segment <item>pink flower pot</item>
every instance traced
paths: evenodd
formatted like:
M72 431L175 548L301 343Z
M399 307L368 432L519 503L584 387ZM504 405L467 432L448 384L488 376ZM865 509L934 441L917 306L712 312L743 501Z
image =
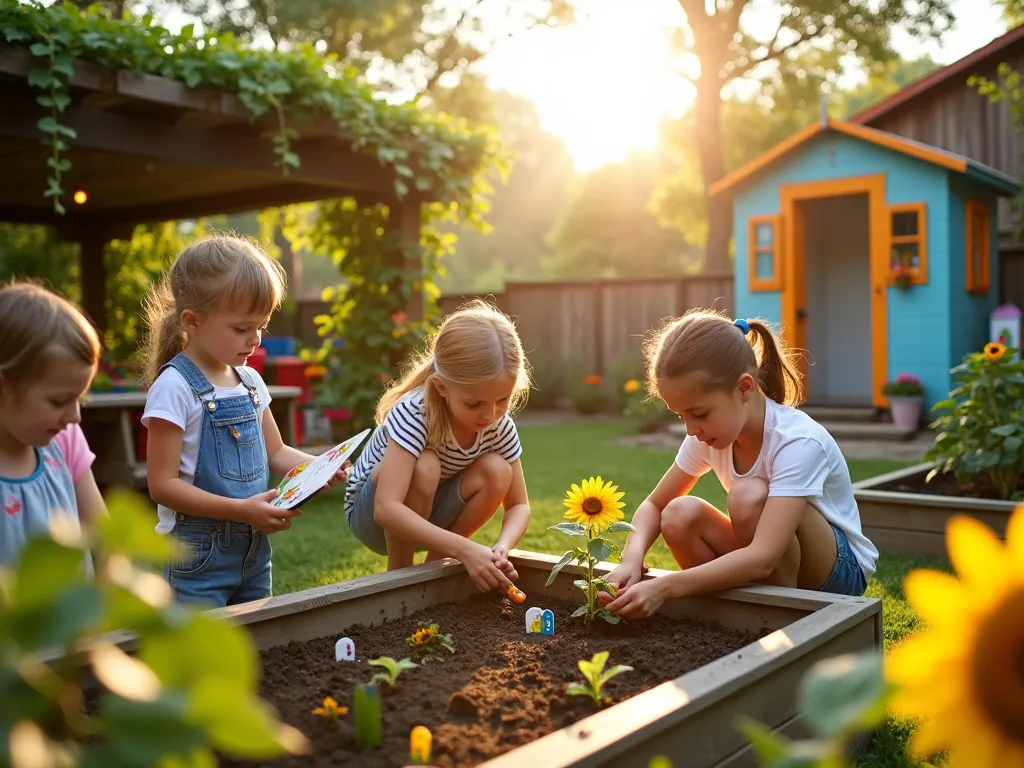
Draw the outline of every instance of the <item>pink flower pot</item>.
M919 429L922 407L922 396L889 396L890 409L894 425L900 428L909 429Z

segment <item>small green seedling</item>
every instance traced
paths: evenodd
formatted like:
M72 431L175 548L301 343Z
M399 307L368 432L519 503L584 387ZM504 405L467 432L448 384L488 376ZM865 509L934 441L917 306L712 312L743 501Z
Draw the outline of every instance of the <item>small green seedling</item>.
M603 651L594 654L590 661L580 660L578 666L587 683L571 683L566 690L569 695L589 695L598 707L609 699L602 692L605 684L614 677L623 672L632 671L632 667L624 665L617 665L605 671L604 667L609 656L609 652Z
M367 663L374 666L382 667L385 671L378 672L371 677L371 682L385 682L392 688L396 687L398 675L404 670L416 668L420 666L407 657L398 661L390 657L386 656L371 660Z
M425 663L431 660L443 661L442 650L446 650L450 653L455 654L455 643L450 634L442 634L438 624L429 620L418 622L416 631L404 640L411 647L421 663Z

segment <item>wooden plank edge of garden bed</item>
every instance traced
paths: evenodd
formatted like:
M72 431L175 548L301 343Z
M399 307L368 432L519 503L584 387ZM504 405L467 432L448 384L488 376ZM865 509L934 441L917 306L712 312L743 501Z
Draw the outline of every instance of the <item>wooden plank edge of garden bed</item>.
M563 768L600 765L660 733L675 727L685 720L738 692L743 688L800 659L855 625L872 621L873 646L881 648L881 603L877 599L840 597L821 610L717 660L630 698L528 744L481 764L480 768L512 768L531 764L554 768ZM779 712L779 721L770 727L776 726L796 716L797 712Z
M855 499L859 502L872 501L904 505L909 504L926 507L942 507L959 510L972 511L1012 512L1016 505L1015 502L987 499L900 492L879 489L878 486L917 475L935 467L936 463L924 463L857 482L853 486Z

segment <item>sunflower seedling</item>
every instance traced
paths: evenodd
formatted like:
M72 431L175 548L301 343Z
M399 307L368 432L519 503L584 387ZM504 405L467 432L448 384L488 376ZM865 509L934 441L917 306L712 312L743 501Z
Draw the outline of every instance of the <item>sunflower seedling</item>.
M371 679L371 682L379 682L387 683L390 688L394 688L397 683L397 679L400 673L404 670L416 668L420 665L406 658L397 661L390 657L385 657L369 660L370 665L381 667L384 671L375 673Z
M614 677L624 672L632 671L632 667L624 665L617 665L607 670L604 667L609 656L609 651L603 651L594 654L590 661L584 660L578 661L578 667L586 682L569 684L566 691L570 695L582 695L591 697L595 705L599 706L609 700L603 693L604 685Z
M584 569L586 578L574 580L574 584L586 594L586 603L573 613L572 617L587 616L589 622L599 616L611 624L619 623L619 617L613 615L596 600L598 592L604 590L616 598L617 594L614 586L604 578L594 576L594 568L600 562L619 557L619 548L601 536L602 533L632 532L635 528L629 523L622 521L622 493L610 482L603 481L601 477L591 477L579 485L573 484L563 503L567 508L564 521L550 528L572 536L581 536L586 538L586 547L576 547L566 552L551 571L546 586L550 586L562 568L575 560Z
M405 639L406 644L412 648L421 664L432 660L443 661L443 651L447 650L450 653L455 654L455 643L450 634L442 634L437 623L429 621L418 621L417 630Z

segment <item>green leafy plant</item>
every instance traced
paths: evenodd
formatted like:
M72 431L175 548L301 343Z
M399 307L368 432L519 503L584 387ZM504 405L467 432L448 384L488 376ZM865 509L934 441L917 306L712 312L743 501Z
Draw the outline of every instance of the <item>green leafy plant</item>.
M638 379L629 379L623 386L623 391L625 398L625 406L623 410L623 416L633 422L641 432L654 432L668 422L671 413L665 404L660 398L650 395Z
M444 657L443 650L453 654L456 650L451 634L442 634L438 623L420 620L417 624L417 630L405 638L405 643L411 647L422 664L432 660L443 661Z
M258 698L258 654L243 627L176 604L166 581L140 564L160 564L172 555L170 540L154 532L150 507L135 497L115 494L108 499L109 516L100 523L93 539L84 538L75 525L62 518L53 520L49 535L29 539L14 568L0 568L0 728L5 746L0 763L120 767L144 765L215 765L215 751L256 760L308 749L300 732L277 721L269 707ZM105 632L124 629L132 634L135 653L130 655ZM95 579L89 578L85 567L93 552ZM92 690L95 706L86 706L86 694Z
M385 671L375 673L371 679L371 682L385 682L392 688L396 687L398 677L402 671L417 668L419 665L408 658L397 660L386 656L375 659L369 660L369 665L382 667Z
M374 683L356 685L354 695L354 717L355 743L358 748L379 748L382 738L382 724L380 694L378 686Z
M737 726L750 742L760 764L766 768L843 768L848 765L847 757L856 738L880 725L886 717L886 706L891 690L882 673L882 655L876 652L839 656L819 662L809 670L801 680L798 695L798 706L803 719L815 738L794 741L776 733L760 722L745 717L738 720Z
M933 410L946 412L931 425L938 433L935 443L924 458L941 463L926 476L929 481L939 473L953 472L960 483L965 484L981 472L987 475L1002 500L1022 499L1020 484L1024 468L1024 362L1000 343L986 345L985 352L968 354L952 372L954 380L960 383L950 393L949 399L934 404Z
M599 616L612 625L620 622L619 617L612 614L598 602L597 594L602 590L615 597L618 590L604 578L594 575L595 566L600 562L618 558L620 554L617 546L603 537L602 533L633 532L633 525L621 520L622 494L612 482L604 482L601 477L591 477L578 485L574 484L567 493L565 521L549 528L571 536L580 536L586 539L586 547L576 547L566 552L550 572L545 586L550 586L563 568L575 560L584 570L585 578L575 580L574 585L583 591L587 602L572 613L572 617L586 616L590 622Z
M51 173L44 196L53 198L54 210L64 214L62 179L72 168L67 156L68 142L77 138L74 131L59 120L70 103L69 84L78 61L91 62L103 68L166 77L194 88L206 87L235 94L248 111L251 121L263 120L273 132L272 144L277 166L284 175L301 165L301 156L295 151L296 125L313 116L334 120L351 138L352 150L369 155L394 170L393 193L398 200L421 193L446 205L461 204L471 207L475 175L486 170L499 146L495 131L470 128L445 116L419 109L415 104L397 105L377 98L373 88L352 69L341 66L336 58L322 56L312 44L294 44L287 52L250 49L230 33L207 32L198 36L191 24L174 33L145 19L111 19L98 8L80 9L73 3L44 4L38 1L0 0L0 41L29 51L38 62L28 74L29 84L39 90L38 103L50 112L37 123L45 144L52 149L46 161Z
M924 394L924 387L922 381L917 377L911 374L903 372L899 374L894 381L887 382L882 386L881 390L884 395L891 396L902 396L906 397L915 396L920 396Z
M608 408L609 400L608 394L605 389L604 380L600 374L591 373L575 379L571 387L571 395L574 408L579 414L590 415L603 412Z
M578 661L578 667L586 683L572 683L568 685L567 690L568 695L578 695L589 696L593 701L595 705L599 706L610 699L604 695L604 686L613 678L619 674L633 670L631 666L617 665L606 670L604 668L609 656L609 651L602 651L594 654L590 661L584 660Z

